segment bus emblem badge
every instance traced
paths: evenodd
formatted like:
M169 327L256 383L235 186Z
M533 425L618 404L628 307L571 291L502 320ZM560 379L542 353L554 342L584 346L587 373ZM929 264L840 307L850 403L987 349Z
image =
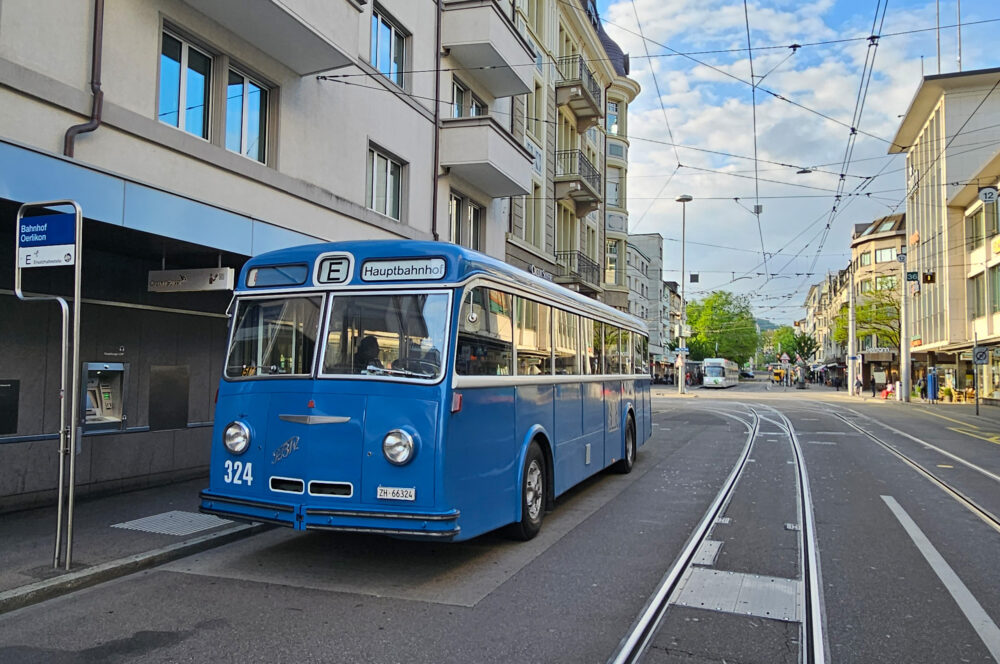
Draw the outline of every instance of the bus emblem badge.
M293 452L299 449L299 436L294 436L283 443L274 451L273 456L272 465L273 465L286 458Z

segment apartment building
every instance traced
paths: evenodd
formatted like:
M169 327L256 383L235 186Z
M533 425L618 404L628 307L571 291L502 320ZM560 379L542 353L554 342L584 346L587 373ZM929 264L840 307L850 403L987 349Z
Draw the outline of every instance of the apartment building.
M978 190L996 182L1000 141L1000 96L995 92L1000 74L1000 68L924 76L896 134L890 153L906 153L907 271L918 272L919 281L909 282L905 293L914 382L930 370L938 372L940 384L966 396L974 383L971 349L980 330L989 344L993 342L993 305L989 299L991 270L995 263L991 237L996 231L996 205L978 200ZM992 374L986 392L994 390Z
M506 261L626 311L629 305L624 266L628 227L624 181L627 169L627 106L639 92L638 84L628 78L628 59L602 29L594 0L529 0L519 5L519 16L536 57L531 91L514 105L514 131L533 156L530 191L526 197L513 199L511 225L507 237Z
M649 331L649 353L653 362L662 362L669 337L665 332L666 320L663 316L663 302L664 288L662 279L663 267L663 238L659 233L629 234L627 246L627 269L626 280L629 285L630 311L644 320Z
M595 296L603 294L605 127L609 89L623 88L621 118L638 87L627 81L627 57L605 53L594 2L543 0L344 0L256 0L243 6L228 0L40 0L5 4L0 12L0 262L13 263L15 218L22 203L72 199L83 208L82 362L115 373L117 417L87 430L78 462L79 492L115 490L199 475L207 465L215 392L226 342L228 283L250 255L316 241L382 238L440 240L476 248ZM0 358L0 510L50 500L56 484L59 370L59 314L56 305L20 302L13 294L11 270L0 271L0 336L8 350ZM25 270L25 291L66 294L72 290L67 268ZM205 275L171 287L161 274Z

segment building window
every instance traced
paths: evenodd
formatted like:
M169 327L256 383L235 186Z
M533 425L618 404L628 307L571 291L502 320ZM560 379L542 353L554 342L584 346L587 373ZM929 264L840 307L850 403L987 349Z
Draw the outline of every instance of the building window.
M187 43L167 33L163 33L160 64L158 119L163 122L205 139L209 138L209 107L212 59L208 55Z
M621 159L625 159L625 154L624 145L613 141L609 141L607 145L608 156L616 157Z
M980 247L983 245L985 232L984 223L985 219L984 208L980 207L977 211L965 218L966 228L966 239L967 245L966 249L971 251Z
M453 91L452 116L456 118L465 117L475 117L487 115L487 106L463 84L457 80L453 80L452 93Z
M613 207L624 207L621 198L621 189L622 171L618 168L607 168L606 198L606 205Z
M536 35L541 35L542 31L544 14L544 0L527 0L526 5L526 17L528 25Z
M401 186L403 165L397 161L371 147L368 151L367 172L366 203L367 207L398 221L400 217Z
M262 86L235 70L229 70L226 103L226 148L260 162L266 162L266 133L268 98L268 91Z
M875 249L875 262L878 263L889 262L896 259L896 249L894 248Z
M400 28L377 11L372 11L370 61L371 65L399 87L403 87L403 76L405 57L405 45L406 35Z
M620 135L619 128L619 106L618 102L613 102L609 101L607 104L606 125L607 134Z
M872 284L871 280L866 279L859 282L859 292L863 294L872 291Z
M544 249L543 242L543 233L545 225L542 189L538 183L532 183L532 195L525 198L524 205L524 240L530 244L540 249Z
M871 264L871 257L872 259L871 253L866 251L866 252L859 254L859 262L860 266L867 266Z
M619 241L615 240L608 240L606 247L606 266L605 283L612 284L621 284L620 276L621 270L619 270Z
M991 267L989 271L990 285L991 313L995 313L1000 312L1000 265Z
M485 251L484 236L484 229L485 211L483 207L460 195L452 193L450 197L449 208L449 213L452 236L452 242L478 251Z
M556 239L556 251L568 251L578 249L576 227L577 221L574 212L561 205L557 205L557 212Z
M983 273L973 278L968 280L968 308L970 320L986 316L985 288L985 279Z
M891 275L889 276L879 276L875 278L875 290L891 290L896 287L897 277Z
M526 130L529 134L537 139L541 139L543 135L543 126L545 119L545 89L535 81L533 91L526 96Z

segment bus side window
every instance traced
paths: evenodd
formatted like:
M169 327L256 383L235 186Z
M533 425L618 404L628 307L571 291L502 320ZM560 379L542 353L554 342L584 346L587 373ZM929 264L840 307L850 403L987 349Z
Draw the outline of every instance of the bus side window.
M465 294L460 313L457 340L456 372L461 375L510 375L512 371L513 344L512 297L508 294L484 287L476 287Z

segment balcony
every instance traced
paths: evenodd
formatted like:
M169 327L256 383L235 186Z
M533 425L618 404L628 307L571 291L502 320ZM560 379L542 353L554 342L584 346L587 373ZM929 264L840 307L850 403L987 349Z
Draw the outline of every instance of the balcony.
M581 151L577 150L567 150L556 152L555 196L557 200L572 200L575 204L577 217L583 217L597 209L602 199L601 192L601 175Z
M531 177L533 158L530 152L516 141L502 126L489 116L442 119L440 150L441 165L450 169L451 174L461 178L492 198L527 195L531 190Z
M510 3L493 0L445 0L443 4L441 29L442 45L466 70L462 74L476 80L494 97L504 97L529 93L533 88L534 55L530 45L518 31L509 15Z
M555 251L557 267L555 278L556 283L576 287L575 290L590 295L594 295L602 291L600 278L601 274L600 266L590 258L580 251Z
M358 52L358 10L347 2L334 3L332 8L326 3L307 3L302 0L185 0L189 5L301 76L343 67L354 62L349 54Z
M581 55L560 57L557 63L559 77L556 82L556 100L558 106L568 106L577 117L577 131L582 134L597 124L604 115L601 87Z

